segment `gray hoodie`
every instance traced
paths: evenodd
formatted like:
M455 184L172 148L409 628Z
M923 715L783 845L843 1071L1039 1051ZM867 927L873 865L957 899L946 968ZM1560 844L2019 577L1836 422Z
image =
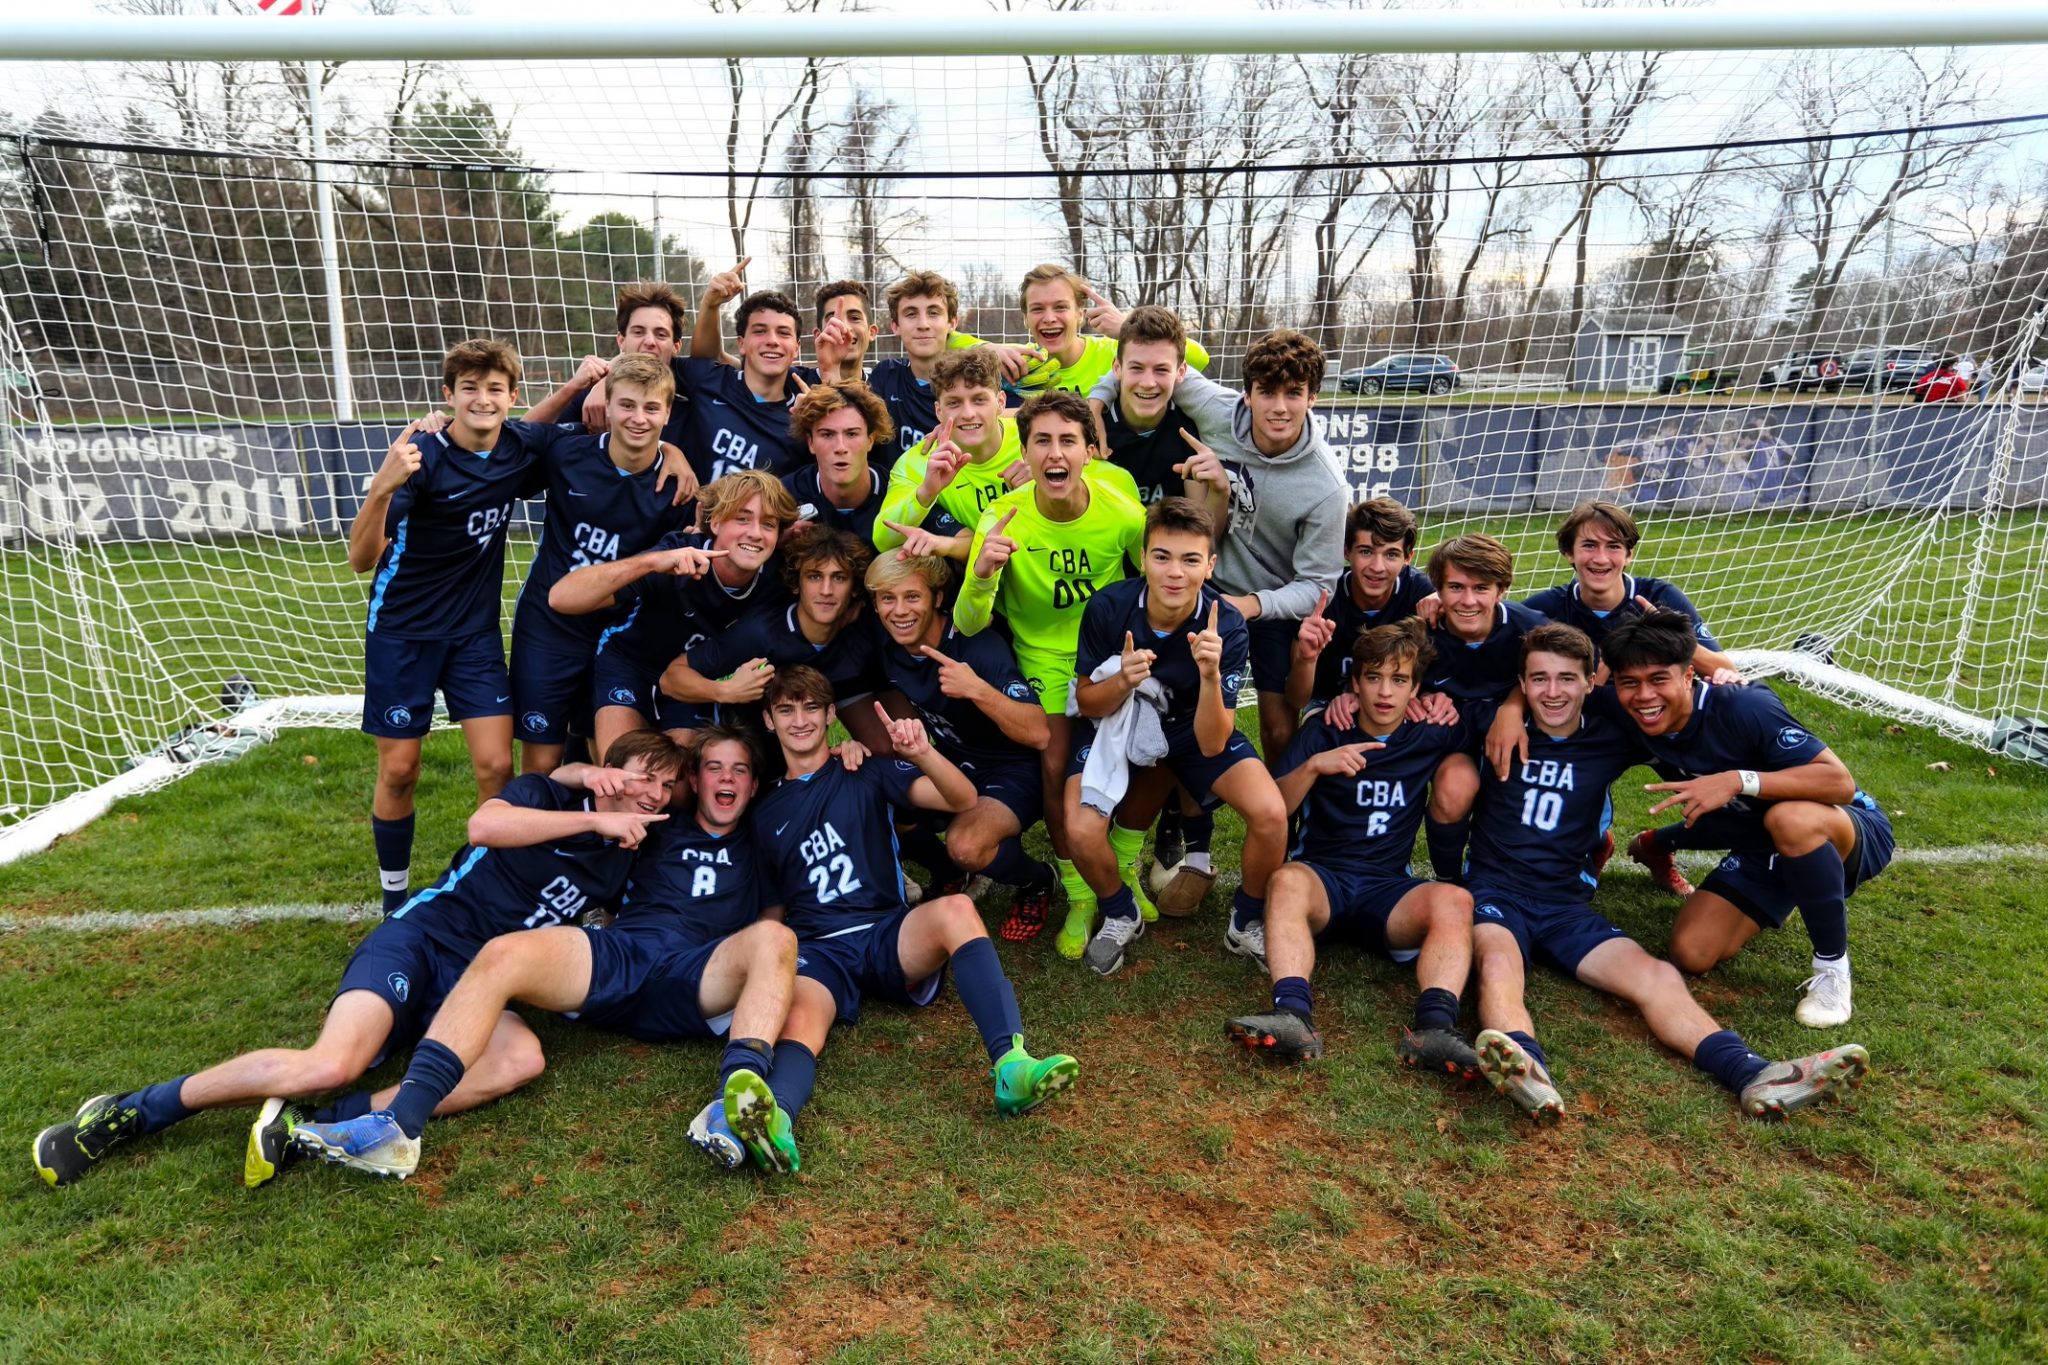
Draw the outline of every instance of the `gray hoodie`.
M1313 612L1322 592L1333 591L1344 565L1343 528L1350 504L1350 486L1324 445L1311 412L1295 445L1276 457L1260 453L1252 437L1252 417L1243 396L1190 369L1175 391L1174 403L1194 425L1199 436L1231 470L1229 523L1219 544L1216 584L1224 592L1257 597L1261 619L1301 620ZM1116 379L1112 373L1090 395L1116 403Z

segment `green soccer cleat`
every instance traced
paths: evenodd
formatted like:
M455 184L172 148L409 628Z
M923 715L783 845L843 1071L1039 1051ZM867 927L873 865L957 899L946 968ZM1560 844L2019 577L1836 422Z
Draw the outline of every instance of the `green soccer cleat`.
M1159 910L1149 895L1137 863L1120 868L1121 882L1131 893L1138 909L1141 921L1150 924L1159 918Z
M68 1185L82 1176L113 1147L133 1136L140 1115L136 1109L119 1107L116 1096L105 1094L89 1098L77 1108L73 1119L46 1128L36 1137L32 1151L36 1170L50 1186Z
M273 1179L283 1167L300 1159L303 1155L291 1140L291 1130L305 1122L305 1114L281 1098L272 1098L265 1101L250 1129L245 1152L244 1181L246 1187L253 1189Z
M1026 1051L1019 1035L1013 1037L1011 1048L994 1065L990 1074L994 1080L996 1109L1001 1116L1010 1117L1027 1113L1055 1094L1071 1086L1079 1074L1076 1058L1061 1053L1038 1060Z
M1870 1068L1866 1048L1853 1043L1798 1059L1770 1064L1742 1089L1739 1099L1744 1112L1758 1119L1780 1119L1812 1104L1841 1087L1859 1087Z
M1061 957L1071 960L1079 960L1086 950L1099 910L1098 902L1093 896L1081 901L1070 896L1066 917L1055 940L1055 948Z
M786 1175L800 1171L800 1157L789 1118L779 1107L766 1080L752 1070L743 1068L733 1072L726 1082L723 1093L724 1114L731 1131L743 1144L757 1165L769 1172Z
M1505 1032L1488 1028L1480 1033L1476 1041L1481 1073L1493 1087L1539 1124L1551 1124L1560 1120L1563 1112L1561 1098L1542 1063Z

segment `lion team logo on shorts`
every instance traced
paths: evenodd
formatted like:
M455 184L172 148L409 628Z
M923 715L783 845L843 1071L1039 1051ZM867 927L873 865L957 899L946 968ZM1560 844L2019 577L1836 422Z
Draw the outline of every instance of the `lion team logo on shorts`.
M608 694L608 700L614 704L628 706L634 705L637 700L636 694L630 689L623 687L613 687Z
M548 717L543 713L536 711L531 711L522 716L522 724L528 731L545 731L548 727Z
M411 725L413 718L409 708L402 705L389 707L384 714L384 719L387 725L396 728L403 728Z

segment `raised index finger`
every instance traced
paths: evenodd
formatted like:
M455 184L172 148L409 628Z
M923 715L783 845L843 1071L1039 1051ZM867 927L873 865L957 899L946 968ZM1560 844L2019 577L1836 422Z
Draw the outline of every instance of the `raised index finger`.
M1010 523L1016 514L1018 509L1013 506L1005 511L992 528L992 533L1001 533Z
M1220 608L1220 598L1212 600L1212 607L1207 628L1212 632L1218 631Z
M1329 600L1329 594L1326 588L1320 592L1317 606L1311 614L1312 618L1321 619Z
M929 658L945 665L952 665L956 662L934 647L926 645L922 647L922 652Z
M1192 448L1199 451L1207 448L1193 432L1184 427L1179 432L1183 440Z
M746 256L739 261L734 268L733 273L737 275L743 275L747 267L751 261L751 256Z

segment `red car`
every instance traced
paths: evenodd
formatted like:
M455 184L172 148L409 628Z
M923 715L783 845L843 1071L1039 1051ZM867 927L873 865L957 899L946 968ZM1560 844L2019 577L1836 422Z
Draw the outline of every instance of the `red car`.
M1943 359L1916 375L1911 383L1911 391L1915 400L1923 402L1961 401L1969 396L1971 382L1958 373L1952 360Z

